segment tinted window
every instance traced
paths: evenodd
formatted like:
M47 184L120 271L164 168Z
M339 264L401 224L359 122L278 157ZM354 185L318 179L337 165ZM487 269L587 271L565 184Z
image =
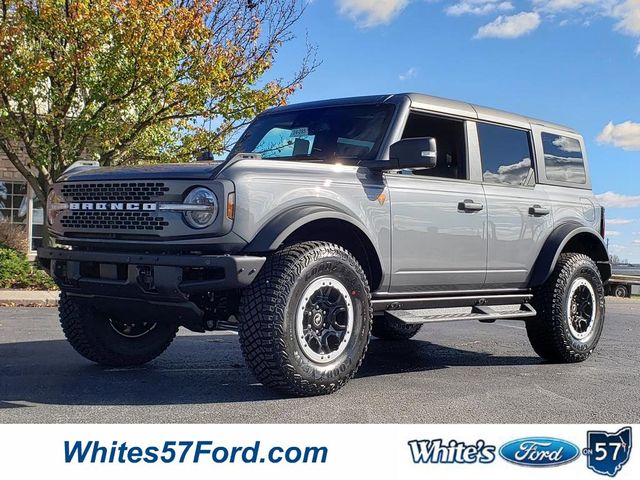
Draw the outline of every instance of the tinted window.
M532 156L529 136L528 132L510 128L487 124L478 124L478 129L483 170L483 178L485 182L492 183L515 185L526 185L532 173Z
M542 136L544 152L546 176L548 180L582 184L586 184L586 174L581 146L579 140L563 136L543 133Z
M432 169L418 169L403 171L402 173L407 174L456 179L466 179L466 143L464 122L413 113L409 117L402 138L434 137L437 142L438 157L436 167Z

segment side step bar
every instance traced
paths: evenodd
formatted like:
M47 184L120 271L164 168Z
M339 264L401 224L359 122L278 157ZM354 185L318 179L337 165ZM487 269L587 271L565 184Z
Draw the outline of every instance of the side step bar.
M530 292L525 293L493 295L487 295L430 297L392 298L380 297L374 296L372 303L375 312L384 312L388 311L459 307L484 306L511 305L518 305L530 302L534 298Z
M492 323L499 319L518 320L534 317L538 314L533 307L528 303L524 303L519 306L517 305L507 305L500 307L481 306L450 308L436 308L421 310L400 310L386 311L385 314L407 324L419 324L458 321L469 321L474 320L486 323Z

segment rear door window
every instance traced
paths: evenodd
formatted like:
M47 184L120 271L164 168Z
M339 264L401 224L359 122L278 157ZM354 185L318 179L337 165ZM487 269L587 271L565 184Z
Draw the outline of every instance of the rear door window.
M571 183L585 185L587 180L584 160L581 145L578 139L542 132L542 138L543 144L546 175L547 179L551 181Z
M479 123L478 127L483 173L483 182L489 183L518 186L530 185L534 178L534 172L532 166L532 152L529 132L522 130L490 124Z

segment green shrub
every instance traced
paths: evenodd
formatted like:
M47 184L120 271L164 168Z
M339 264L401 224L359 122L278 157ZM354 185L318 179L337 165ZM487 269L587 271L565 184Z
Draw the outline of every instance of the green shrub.
M36 290L52 290L57 288L52 279L43 271L32 265L24 254L16 250L0 244L0 288L18 288Z

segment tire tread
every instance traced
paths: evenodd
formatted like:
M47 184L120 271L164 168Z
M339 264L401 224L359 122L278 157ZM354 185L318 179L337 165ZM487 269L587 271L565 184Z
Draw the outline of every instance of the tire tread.
M397 319L386 316L381 316L374 319L372 331L372 335L382 340L395 341L409 340L417 334L422 327L422 324L406 324Z
M266 386L294 396L315 396L333 393L342 387L355 375L365 356L371 333L371 325L373 314L371 303L371 296L364 271L353 255L340 246L326 242L312 241L287 246L273 253L254 282L244 291L240 302L239 315L239 335L241 348L246 362L258 380ZM337 254L347 260L350 265L367 286L366 292L370 323L364 351L353 370L339 380L326 384L310 382L297 373L285 348L285 332L284 328L285 310L289 292L305 266L319 259L327 253Z
M59 318L65 336L71 345L80 355L93 362L107 366L116 367L134 366L144 364L152 360L164 352L172 342L178 330L177 326L172 330L168 330L168 333L162 341L150 351L134 355L125 356L115 352L96 339L90 330L92 322L102 321L100 317L90 309L79 305L71 299L64 292L60 294L59 308Z
M551 362L562 363L575 363L585 361L592 353L594 349L584 352L576 352L569 343L564 323L562 318L565 299L564 293L572 275L582 265L587 264L597 272L597 267L594 261L586 255L575 253L562 253L551 276L544 285L534 290L534 306L538 314L535 320L528 321L526 325L528 337L533 348L540 357ZM604 306L602 314L604 317Z

